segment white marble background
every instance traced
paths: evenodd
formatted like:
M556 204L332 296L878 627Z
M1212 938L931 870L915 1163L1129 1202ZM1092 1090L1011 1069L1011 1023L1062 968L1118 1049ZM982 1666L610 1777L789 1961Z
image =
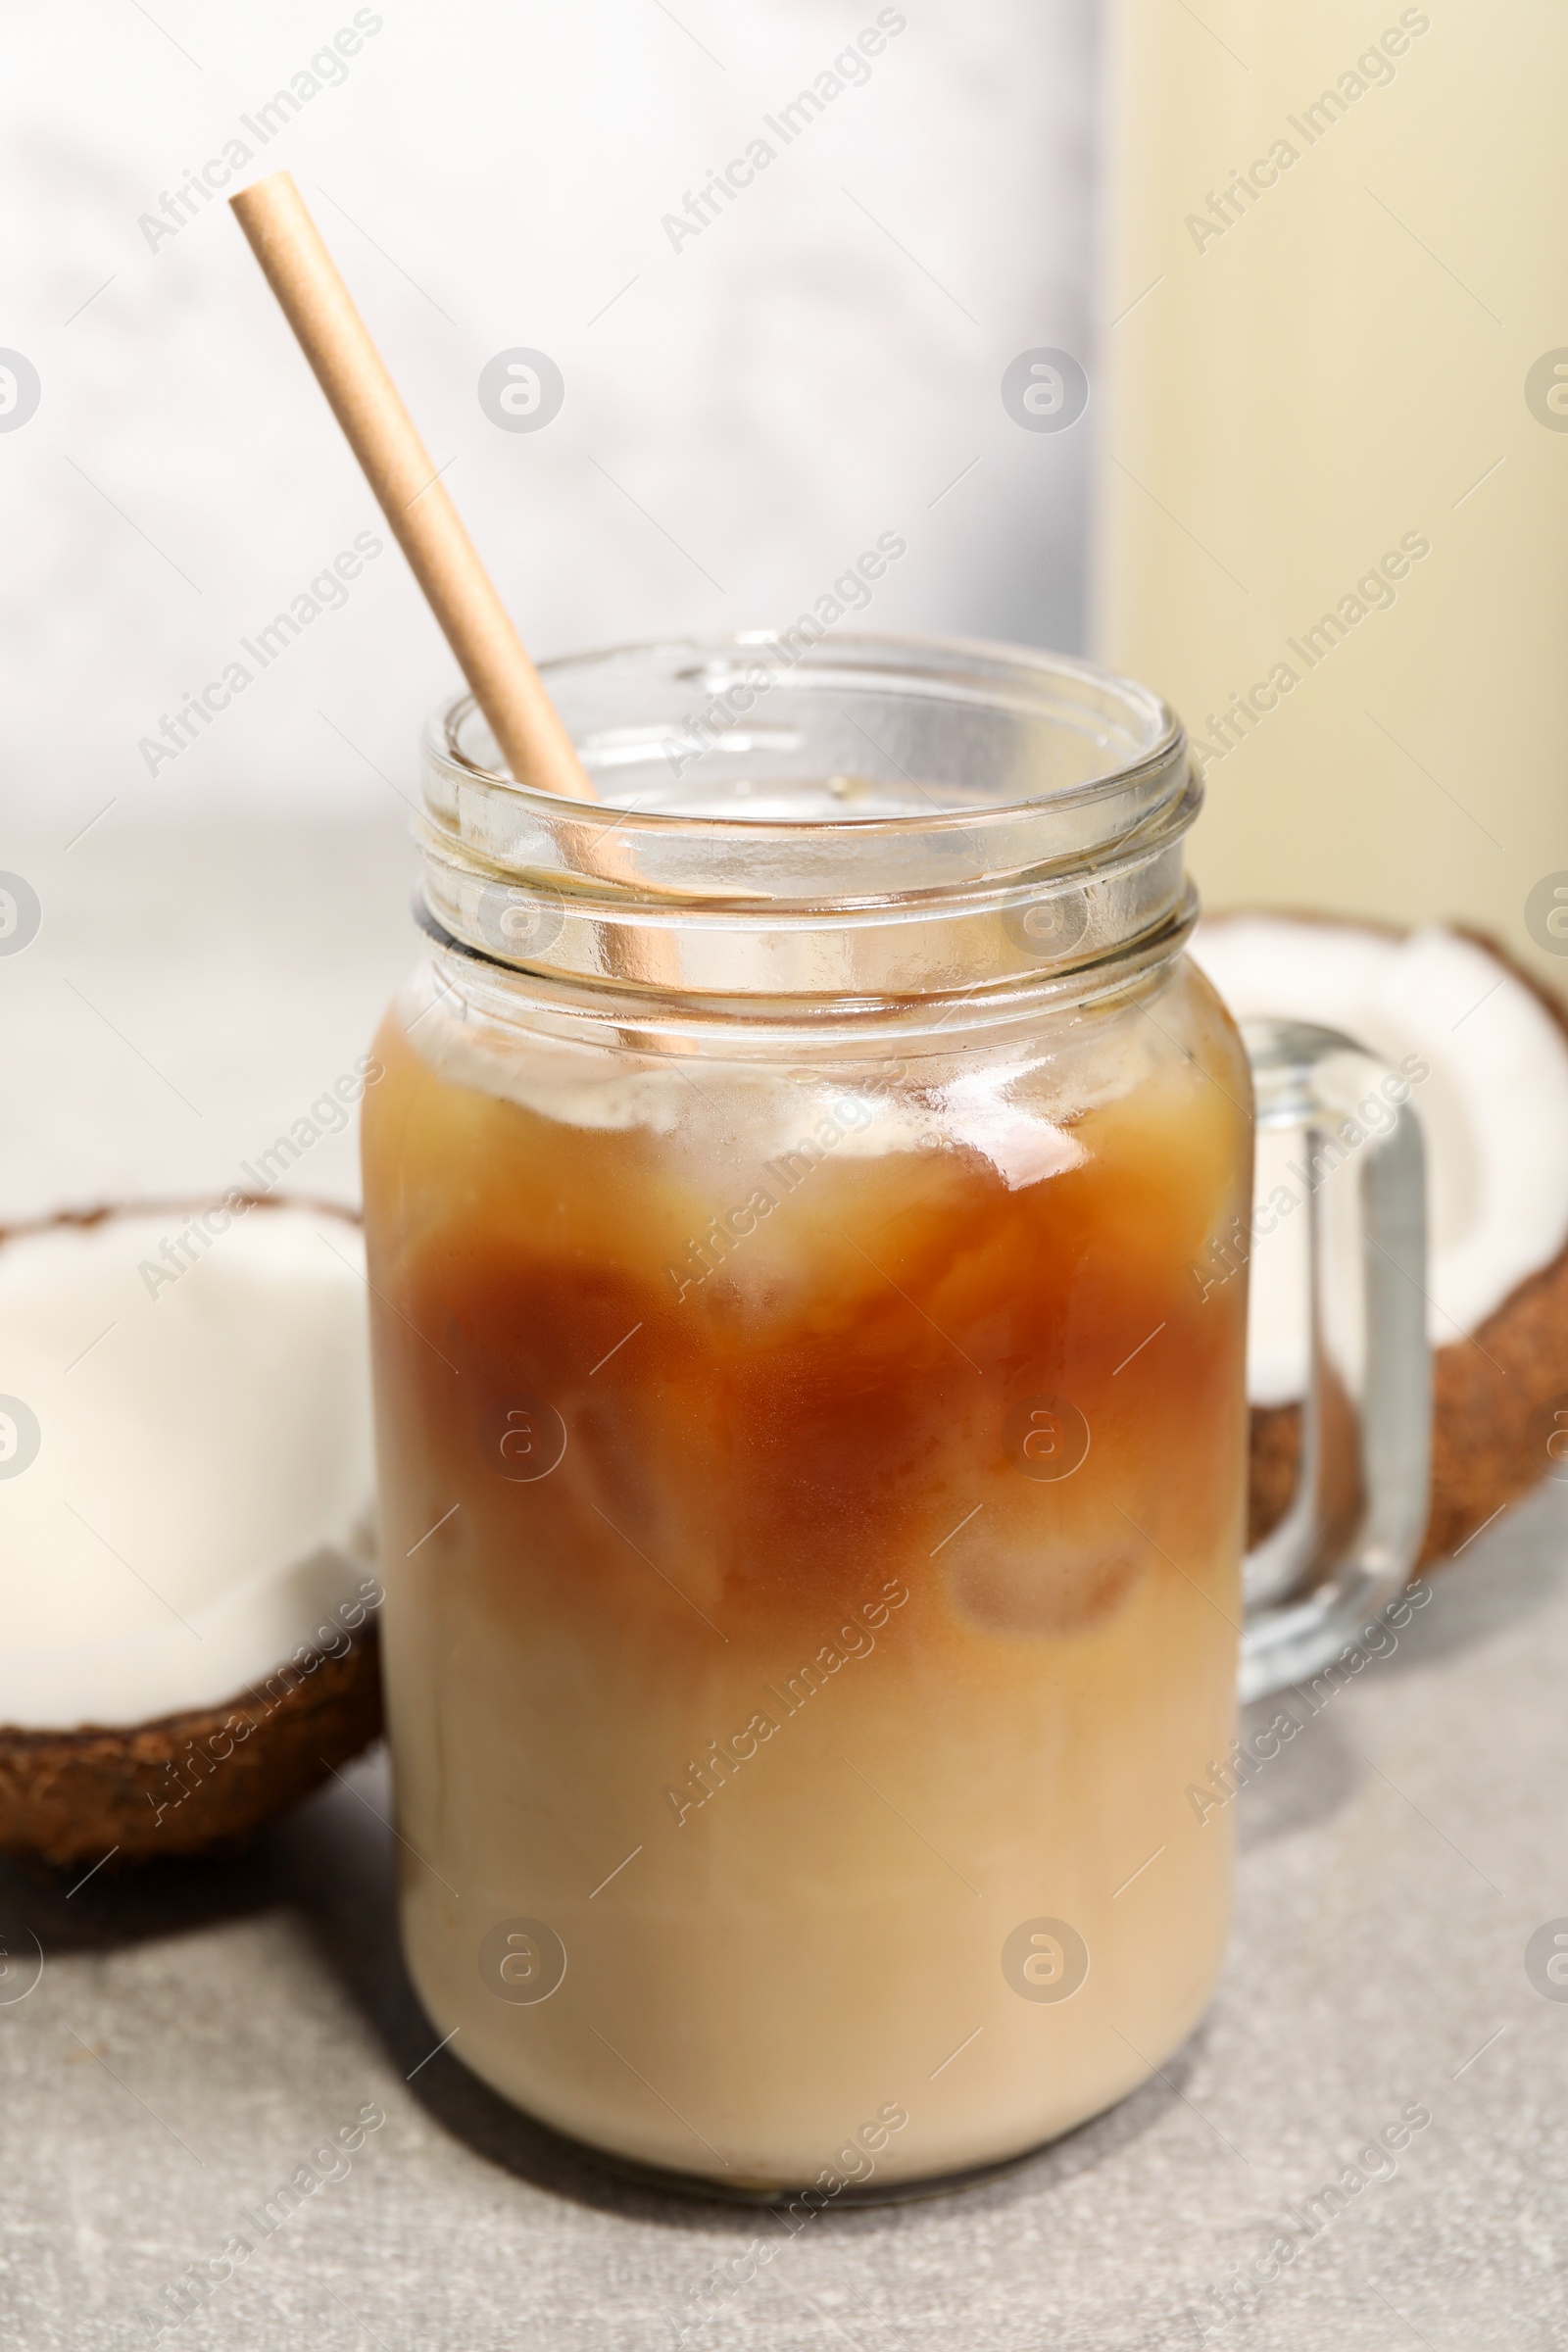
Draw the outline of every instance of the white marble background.
M668 629L756 625L795 614L881 529L904 533L911 551L877 592L869 623L1076 645L1093 403L1083 425L1056 436L1020 432L1001 407L1000 375L1020 348L1054 343L1085 354L1093 233L1095 13L1090 0L899 6L905 29L719 220L673 251L661 220L878 18L877 0L380 0L359 54L264 148L240 125L355 20L354 0L276 0L265 9L137 0L10 0L0 94L0 346L24 353L42 379L37 414L0 438L0 826L58 834L285 809L353 815L408 783L417 722L453 680L453 663L392 552L177 760L150 774L137 743L377 516L220 196L152 242L138 220L237 135L256 150L240 178L284 167L296 174L533 650L539 655ZM548 351L565 375L565 407L541 433L503 433L479 410L475 382L490 356L518 344Z

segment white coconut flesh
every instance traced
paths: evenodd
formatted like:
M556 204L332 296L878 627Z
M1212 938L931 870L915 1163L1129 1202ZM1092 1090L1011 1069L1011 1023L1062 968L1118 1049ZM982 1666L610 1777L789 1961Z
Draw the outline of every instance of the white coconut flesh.
M183 1212L114 1214L88 1227L60 1224L0 1239L0 1726L36 1730L132 1726L190 1709L215 1707L264 1679L302 1644L341 1648L343 1619L372 1570L372 1472L363 1240L349 1219L301 1207L254 1206L206 1244L164 1251L187 1224Z
M1421 1120L1427 1152L1429 1337L1435 1348L1459 1343L1557 1255L1568 1241L1568 1042L1544 1005L1519 976L1479 944L1436 926L1394 937L1357 926L1265 915L1237 915L1201 923L1191 951L1237 1019L1280 1017L1341 1030L1394 1068L1412 1054L1430 1066L1430 1075L1412 1084L1409 1098ZM1298 1398L1304 1392L1307 1348L1304 1217L1285 1220L1252 1247L1249 1385L1253 1403L1276 1404ZM1299 1136L1260 1133L1255 1194L1261 1202L1300 1155Z

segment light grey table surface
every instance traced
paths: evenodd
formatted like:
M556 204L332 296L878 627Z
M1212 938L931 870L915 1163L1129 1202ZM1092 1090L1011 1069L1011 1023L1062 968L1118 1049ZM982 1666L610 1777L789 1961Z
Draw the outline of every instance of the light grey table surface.
M1524 1968L1531 1934L1568 1912L1567 1486L1518 1505L1436 1582L1431 1605L1244 1792L1235 1943L1209 2017L1160 2081L1002 2180L947 2199L817 2218L691 2342L798 2352L1196 2345L1207 2298L1410 2101L1433 2120L1218 2340L1228 2346L1525 2351L1568 2342L1568 2001L1543 1997ZM629 2190L558 2154L434 2043L397 1958L384 1763L375 1756L274 1829L247 1858L79 1887L0 1866L0 1928L13 1954L40 1938L44 1969L25 1999L0 2000L0 2338L17 2352L103 2352L151 2340L142 2313L368 2101L387 2123L168 2340L203 2352L238 2347L536 2347L623 2352L667 2345L691 2289L778 2225L763 2216ZM26 954L0 961L1 1216L89 1199L215 1187L354 1059L415 945L405 911L413 860L400 830L139 835L103 825L76 846L8 841L0 858L40 891L45 928ZM324 1143L311 1189L352 1195L352 1154Z

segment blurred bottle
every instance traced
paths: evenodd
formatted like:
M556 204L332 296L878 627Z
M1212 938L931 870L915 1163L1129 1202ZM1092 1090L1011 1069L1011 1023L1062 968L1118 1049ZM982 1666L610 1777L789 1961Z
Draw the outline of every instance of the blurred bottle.
M1568 14L1556 0L1522 0L1504 21L1459 7L1256 0L1115 0L1109 57L1109 257L1101 349L1098 654L1165 693L1193 734L1210 797L1191 857L1207 903L1331 906L1404 923L1447 916L1487 926L1549 977L1568 978L1568 153L1559 124L1568 73Z

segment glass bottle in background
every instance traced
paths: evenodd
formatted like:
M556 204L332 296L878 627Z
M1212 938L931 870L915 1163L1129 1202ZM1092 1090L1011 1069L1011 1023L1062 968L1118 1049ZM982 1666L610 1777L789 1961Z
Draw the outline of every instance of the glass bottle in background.
M1098 653L1166 695L1187 720L1208 796L1190 858L1208 906L1289 902L1398 921L1468 918L1556 977L1564 970L1540 887L1568 863L1562 751L1568 717L1568 159L1557 122L1568 73L1568 19L1544 0L1529 0L1507 23L1439 5L1283 9L1260 0L1213 0L1199 17L1164 0L1118 0L1107 65L1109 254L1103 306Z

